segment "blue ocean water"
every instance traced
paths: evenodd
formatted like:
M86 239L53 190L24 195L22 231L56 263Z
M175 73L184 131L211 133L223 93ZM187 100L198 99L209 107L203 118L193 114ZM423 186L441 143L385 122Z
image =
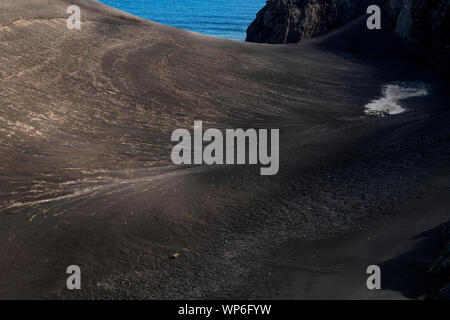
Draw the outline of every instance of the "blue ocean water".
M246 35L246 29L254 19L257 13L265 4L266 0L99 0L102 2L116 8L146 19L196 32L214 36L243 41Z

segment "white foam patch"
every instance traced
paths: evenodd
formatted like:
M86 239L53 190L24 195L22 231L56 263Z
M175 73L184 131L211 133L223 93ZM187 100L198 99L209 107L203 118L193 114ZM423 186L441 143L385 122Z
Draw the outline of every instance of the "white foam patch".
M369 115L380 116L400 114L406 111L406 109L400 105L399 101L413 97L425 96L429 94L429 89L426 84L418 82L396 82L398 83L393 83L383 86L383 97L369 102L365 107L365 113Z

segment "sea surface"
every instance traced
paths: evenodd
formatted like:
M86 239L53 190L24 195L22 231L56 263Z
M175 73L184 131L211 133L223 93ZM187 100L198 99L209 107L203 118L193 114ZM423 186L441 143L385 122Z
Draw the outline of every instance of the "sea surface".
M99 0L102 2L116 8L146 19L161 23L208 35L242 41L245 40L247 28L255 18L257 13L265 4L267 0Z

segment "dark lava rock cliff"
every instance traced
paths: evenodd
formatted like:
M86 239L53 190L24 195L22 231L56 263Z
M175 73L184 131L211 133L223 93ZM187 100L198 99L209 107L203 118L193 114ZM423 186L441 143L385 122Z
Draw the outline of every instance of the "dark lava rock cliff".
M367 7L372 4L380 5L382 12L382 20L383 28L388 28L404 39L411 42L427 44L448 48L449 44L450 16L450 0L363 0L359 1L349 0L269 0L265 7L261 9L253 23L248 28L246 41L250 42L271 43L293 43L318 36L344 24L357 17L366 14Z
M309 39L325 33L345 23L358 16L361 16L365 11L367 0L362 1L336 0L268 0L266 6L261 9L253 23L248 28L246 41L251 42L271 43L275 44L282 43L296 43L303 39Z
M450 48L450 0L390 0L385 2L383 7L390 20L393 31L402 38L410 42L419 43L441 47Z

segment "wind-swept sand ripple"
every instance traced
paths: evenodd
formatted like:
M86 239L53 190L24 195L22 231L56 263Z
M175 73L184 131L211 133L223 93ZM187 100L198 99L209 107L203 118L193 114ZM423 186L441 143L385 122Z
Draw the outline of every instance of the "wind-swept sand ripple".
M69 2L61 0L1 0L0 8L0 30L0 288L0 298L41 298L54 297L77 298L147 298L252 297L271 289L262 266L271 247L290 238L311 240L349 231L370 215L387 213L424 187L429 170L448 155L449 120L448 97L440 86L439 78L420 71L415 65L396 58L401 51L387 34L368 34L364 23L357 23L328 37L296 45L274 46L236 42L204 36L139 19L91 0L74 0L69 3L82 6L82 30L68 30L63 19ZM192 129L194 120L202 120L204 128L280 128L280 173L275 177L261 177L257 166L177 167L170 164L171 132L178 128ZM413 111L398 117L364 117L364 105L376 95L383 84L411 79L432 83L435 90L418 101L404 100L405 106ZM77 293L65 290L67 265L80 264L83 271L83 290ZM379 59L365 57L380 43L389 44ZM175 252L181 253L179 260L168 259Z

